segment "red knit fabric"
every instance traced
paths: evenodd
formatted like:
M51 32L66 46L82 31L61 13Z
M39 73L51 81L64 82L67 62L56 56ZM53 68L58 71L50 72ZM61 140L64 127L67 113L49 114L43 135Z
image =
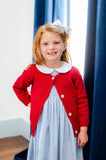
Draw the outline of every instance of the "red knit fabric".
M31 128L31 132L32 136L34 136L35 130L43 108L44 104L50 93L52 87L54 84L56 88L60 98L65 108L68 117L73 126L74 134L76 137L78 135L80 126L88 126L89 124L89 114L88 99L86 93L85 87L81 76L78 70L74 67L70 68L72 69L66 73L60 73L53 78L52 79L53 76L49 74L45 74L40 72L36 67L36 65L31 65L28 69L23 72L16 81L13 86L13 88L17 96L26 106L31 102L31 110L30 114ZM31 90L31 95L28 93L27 88L31 85L32 85Z

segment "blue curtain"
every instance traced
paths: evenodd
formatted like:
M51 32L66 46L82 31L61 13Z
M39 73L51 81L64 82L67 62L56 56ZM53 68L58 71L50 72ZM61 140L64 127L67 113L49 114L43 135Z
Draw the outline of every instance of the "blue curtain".
M105 150L106 140L105 136L106 136L106 89L106 1L104 0L89 0L88 3L88 16L87 33L86 50L85 57L85 61L84 80L89 100L90 114L90 124L88 132L89 136L89 143L85 146L84 150L84 154L85 160L106 160L106 155Z
M34 37L36 32L36 31L38 27L46 23L51 23L58 19L64 24L64 18L65 8L65 4L66 0L40 0L42 1L38 0L35 0L35 5L34 20Z

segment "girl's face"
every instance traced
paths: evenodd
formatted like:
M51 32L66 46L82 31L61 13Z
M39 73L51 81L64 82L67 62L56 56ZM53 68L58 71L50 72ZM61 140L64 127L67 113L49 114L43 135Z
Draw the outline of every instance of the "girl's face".
M47 31L43 33L41 37L40 44L40 48L41 54L43 57L45 61L45 63L49 63L52 62L57 63L55 62L60 62L61 58L61 56L63 52L65 49L65 47L61 38L59 34L57 33Z

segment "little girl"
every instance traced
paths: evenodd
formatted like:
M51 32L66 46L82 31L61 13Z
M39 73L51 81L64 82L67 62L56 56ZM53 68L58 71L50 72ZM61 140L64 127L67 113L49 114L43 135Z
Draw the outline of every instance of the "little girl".
M14 84L13 88L17 96L26 106L30 106L31 135L28 152L27 160L83 160L82 148L88 140L87 131L87 127L89 123L89 116L88 101L83 81L78 69L74 67L69 64L70 60L70 56L67 49L67 44L69 37L64 28L64 27L54 24L48 24L40 27L37 32L34 41L33 48L33 52L36 63L29 65L19 77ZM27 89L31 84L31 95Z

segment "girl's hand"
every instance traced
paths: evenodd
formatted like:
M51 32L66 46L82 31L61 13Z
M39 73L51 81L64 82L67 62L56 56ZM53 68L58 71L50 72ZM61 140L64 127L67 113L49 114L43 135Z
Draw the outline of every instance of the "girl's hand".
M80 131L78 135L77 141L77 145L81 147L85 147L84 146L88 141L87 128L88 127L80 127Z
M31 107L31 103L30 104L29 102L28 107Z

